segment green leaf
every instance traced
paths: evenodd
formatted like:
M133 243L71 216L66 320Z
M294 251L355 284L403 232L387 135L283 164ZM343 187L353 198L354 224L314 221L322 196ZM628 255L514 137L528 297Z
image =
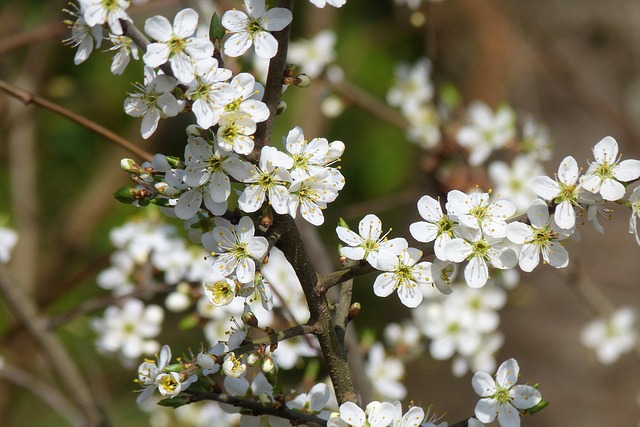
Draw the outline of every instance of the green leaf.
M224 28L221 23L217 13L214 13L211 20L209 31L210 40L215 44L213 45L219 45L220 40L225 36L226 32Z
M174 409L185 405L189 403L189 399L187 397L183 396L175 396L177 397L170 398L166 398L158 402L158 405L166 407L174 408Z

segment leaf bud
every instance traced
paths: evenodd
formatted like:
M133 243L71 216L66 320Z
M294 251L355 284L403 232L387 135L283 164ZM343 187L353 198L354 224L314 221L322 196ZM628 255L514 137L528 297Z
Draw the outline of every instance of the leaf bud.
M353 319L360 313L361 309L361 304L358 302L353 302L349 308L348 313L348 319L351 320Z

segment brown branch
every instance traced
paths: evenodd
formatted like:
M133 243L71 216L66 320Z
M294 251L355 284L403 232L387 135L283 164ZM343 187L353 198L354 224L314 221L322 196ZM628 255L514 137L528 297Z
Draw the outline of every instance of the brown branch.
M46 329L46 320L38 310L36 305L24 292L22 287L11 278L5 266L0 264L0 293L2 293L15 317L23 323L50 365L53 372L60 381L66 392L83 414L83 425L90 426L104 426L105 422L100 409L91 398L90 389L83 380L80 373L62 344L54 335Z
M309 324L298 325L279 331L276 333L272 334L260 339L252 340L251 343L243 345L233 350L236 355L243 354L248 354L256 351L266 345L271 345L294 337L317 333L318 329L315 325L308 323Z
M318 292L318 276L314 269L292 218L287 215L278 215L273 219L287 230L277 244L293 267L301 283L306 298L310 313L309 324L315 325L318 329L316 333L329 374L333 384L338 402L343 403L347 401L358 402L358 397L354 387L349 366L347 361L345 348L337 336L325 294Z
M153 155L140 148L106 128L87 118L77 114L63 107L48 100L16 87L0 79L0 90L13 97L21 101L26 105L33 104L51 111L76 123L84 127L110 141L115 143L140 158L149 161L153 160Z
M191 395L191 402L207 400L211 400L224 403L251 411L251 415L259 416L260 415L269 415L287 419L296 422L296 425L301 424L306 424L312 426L326 426L326 421L314 415L296 411L289 408L284 405L279 406L273 405L266 406L259 402L223 393L208 392L204 392L188 389L183 393Z
M320 277L317 283L317 289L320 294L324 294L331 288L354 278L362 276L376 271L377 270L367 263L359 263L347 269L334 272Z

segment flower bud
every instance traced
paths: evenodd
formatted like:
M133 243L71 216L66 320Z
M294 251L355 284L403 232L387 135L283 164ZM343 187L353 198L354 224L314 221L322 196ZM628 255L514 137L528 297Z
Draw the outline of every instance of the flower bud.
M259 326L258 320L254 313L252 311L248 310L242 314L241 318L243 322L247 325L251 327L258 328Z
M216 363L217 359L214 355L209 354L209 353L202 352L197 355L196 362L198 366L205 370L212 370L214 367Z
M128 187L122 187L119 189L114 193L114 197L120 202L129 204L133 203L136 199L134 195L134 189L130 187L126 186Z
M247 356L247 364L250 366L256 366L261 361L261 357L259 354L253 353Z
M308 75L304 74L300 74L294 79L294 83L297 87L304 88L310 86L311 82L311 78Z
M280 100L277 106L276 113L276 115L279 115L283 113L287 110L287 106L286 102Z
M361 309L361 304L358 302L354 302L350 307L348 311L348 319L351 320L357 316L360 313Z
M277 366L273 358L269 356L266 356L262 362L261 369L266 375L274 374L277 370Z
M140 167L135 161L131 159L125 158L120 161L120 167L125 171L131 173L136 173L139 171Z

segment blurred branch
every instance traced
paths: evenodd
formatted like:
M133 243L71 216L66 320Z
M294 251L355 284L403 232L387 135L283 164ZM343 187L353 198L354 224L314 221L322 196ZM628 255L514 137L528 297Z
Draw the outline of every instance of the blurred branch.
M46 403L55 411L72 425L78 427L85 427L84 418L64 397L59 391L48 384L42 381L15 366L5 364L0 370L0 378L4 379L19 387L26 389Z
M328 86L345 98L374 116L399 128L404 129L408 128L409 124L405 118L397 111L392 108L382 101L347 81L345 80L339 82L327 82Z
M50 318L46 324L47 329L54 329L76 318L102 309L110 305L116 304L130 298L133 298L165 293L175 288L175 285L161 284L156 284L151 287L148 286L136 288L130 292L120 295L113 295L101 298L90 300L76 307L72 310L66 313Z
M46 327L46 319L39 313L35 304L24 292L20 285L13 281L4 265L0 265L0 290L7 302L9 308L17 319L23 323L31 336L38 345L45 359L48 363L66 391L84 415L83 425L90 426L104 426L105 422L100 409L91 398L90 390L84 382L80 373L62 344Z
M26 105L33 104L53 112L72 121L113 142L144 160L150 161L153 159L153 155L140 148L106 128L92 121L65 108L43 98L16 87L0 79L0 90L13 97L21 101Z

